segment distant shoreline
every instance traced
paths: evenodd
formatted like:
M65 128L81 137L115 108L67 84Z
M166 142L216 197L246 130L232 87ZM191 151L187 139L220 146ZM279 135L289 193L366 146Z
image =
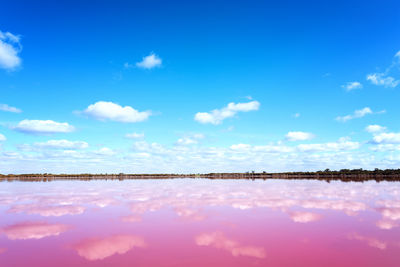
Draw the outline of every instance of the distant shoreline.
M270 179L276 179L301 180L305 179L314 180L332 181L337 180L348 182L354 181L356 182L360 182L372 180L379 181L400 181L400 169L381 170L377 169L372 171L359 169L349 170L331 171L327 169L326 171L306 172L291 172L273 173L261 172L231 173L218 173L196 174L126 174L122 173L118 174L41 174L22 174L16 175L12 174L4 175L0 175L0 181L41 181L64 180L106 180L155 179L197 178L200 179L240 179L255 180L261 179L265 180Z

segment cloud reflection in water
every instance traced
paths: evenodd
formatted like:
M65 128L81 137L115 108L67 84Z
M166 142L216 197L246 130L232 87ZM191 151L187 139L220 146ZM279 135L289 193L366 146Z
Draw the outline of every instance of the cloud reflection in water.
M57 236L71 228L67 225L63 224L50 224L46 222L24 222L4 227L2 230L4 232L8 239L13 240L19 240L19 239L23 240L30 239L41 239L45 237L53 236Z
M204 233L199 235L195 237L195 241L198 246L209 246L225 250L229 252L234 256L246 256L258 258L266 258L266 253L264 248L255 246L245 246L234 240L227 238L222 232L216 231L218 232Z
M74 245L73 247L81 257L91 261L96 260L101 260L111 256L115 254L124 254L130 250L135 247L143 248L147 246L143 238L137 236L131 235L116 235L108 237L102 239L98 238L85 239Z

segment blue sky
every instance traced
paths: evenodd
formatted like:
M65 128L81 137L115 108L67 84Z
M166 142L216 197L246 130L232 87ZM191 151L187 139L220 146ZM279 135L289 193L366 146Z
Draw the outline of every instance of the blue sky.
M80 172L118 172L137 173L150 172L281 171L353 168L398 168L400 161L400 102L400 4L396 1L133 1L85 1L45 2L13 1L2 5L0 27L0 173L53 172L73 173Z

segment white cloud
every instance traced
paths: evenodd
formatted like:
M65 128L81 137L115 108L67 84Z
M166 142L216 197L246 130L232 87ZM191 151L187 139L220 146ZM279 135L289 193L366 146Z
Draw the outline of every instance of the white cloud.
M133 144L133 149L137 151L146 152L151 152L157 154L165 154L167 151L162 145L154 142L153 143L149 143L145 141L138 141Z
M369 148L373 151L381 152L392 151L400 151L400 145L388 144L378 144Z
M369 107L365 107L365 108L358 110L354 111L354 113L350 115L342 116L335 117L337 121L345 122L349 120L351 120L357 118L361 118L369 114L373 114L374 113ZM384 111L381 111L377 113L384 113Z
M113 150L107 147L103 147L98 150L94 152L96 153L96 154L104 156L110 156L115 155L116 152Z
M69 173L78 172L117 173L121 172L132 173L181 173L228 172L265 171L272 172L327 169L360 168L368 169L379 168L396 168L400 165L399 145L391 145L382 140L382 144L368 145L368 150L362 149L363 143L344 138L334 141L322 143L296 143L280 141L263 145L254 145L247 143L231 143L232 146L192 145L196 142L200 142L202 135L193 133L181 136L180 141L170 145L146 142L139 139L130 147L122 148L113 148L73 149L71 145L64 145L65 148L55 149L42 148L34 145L20 146L18 151L11 151L5 146L0 152L0 168L6 173L28 173L44 171L48 172ZM372 151L397 151L392 153L372 153ZM52 145L57 146L57 142Z
M348 82L344 85L341 85L343 86L341 87L346 89L346 91L351 91L357 89L361 89L363 87L361 83L357 81L353 81L355 82Z
M257 101L250 101L252 102L244 103L237 103L237 104L232 102L230 103L225 107L221 109L217 109L213 110L210 112L200 112L196 113L194 119L199 122L204 124L209 123L216 125L221 124L224 119L229 118L234 116L239 112L245 112L257 110L259 109L260 103Z
M6 141L6 137L2 134L0 134L0 141Z
M252 146L248 144L244 144L240 143L242 144L235 144L230 146L230 149L235 150L249 150L253 147Z
M5 32L5 33L0 31L0 39L5 40L7 40L13 43L19 43L20 41L20 36L15 35L9 32Z
M252 146L248 144L234 145L230 147L199 146L193 145L185 146L169 145L162 145L157 143L135 142L132 147L120 149L107 155L108 149L102 149L102 151L53 149L47 150L21 150L17 152L3 149L0 153L0 168L5 173L32 173L39 172L70 173L83 173L87 172L102 173L193 173L226 172L266 171L271 172L329 169L358 168L370 169L377 168L397 168L400 164L400 158L397 154L391 156L386 153L373 153L361 150L361 143L351 141L347 139L340 139L340 141L316 144L287 145L289 143L272 144Z
M20 44L20 37L8 32L3 33L5 32L0 31L0 68L6 69L9 70L13 70L19 66L20 66L22 60L19 56L20 51L21 53L22 47Z
M88 147L88 143L83 141L69 141L64 139L62 140L49 140L45 142L38 142L34 143L34 146L42 148L62 149L84 149Z
M375 135L373 138L372 143L379 144L400 144L400 133L382 133Z
M56 122L51 120L28 120L26 119L19 122L17 126L13 127L13 129L18 131L21 132L31 134L47 134L62 133L66 133L74 131L76 129L72 126L65 122L65 123Z
M15 107L10 106L6 104L0 104L0 110L3 111L16 113L20 113L23 111Z
M288 153L293 152L295 151L295 147L288 146L284 145L272 145L256 146L252 146L248 144L238 144L234 145L231 145L230 148L234 151L242 152L261 153Z
M145 121L151 115L151 111L146 111L140 112L129 106L123 107L119 105L112 102L99 101L94 104L90 105L83 113L98 120L109 120L127 123L131 123Z
M263 146L254 146L253 151L259 153L259 152L264 153L290 153L295 151L295 147L288 146L282 145L265 145Z
M378 125L368 125L365 130L370 133L377 133L382 132L386 130L386 127L385 127Z
M306 132L296 131L292 131L294 132L288 132L285 136L286 140L291 141L303 141L312 139L316 136L314 134Z
M375 85L394 88L395 87L400 84L400 80L397 80L391 76L389 76L389 74L393 68L398 67L399 67L400 61L400 51L398 51L395 55L391 65L384 71L386 72L376 73L372 73L367 75L366 79Z
M199 140L203 139L206 137L202 134L192 134L194 135L183 137L178 139L176 143L178 145L187 145L198 144Z
M367 75L367 81L368 79L371 83L379 86L390 87L394 88L395 87L400 83L400 80L396 80L392 77L391 76L387 76L387 74L383 73L373 73Z
M133 139L137 139L144 138L144 133L137 133L133 132L135 133L129 133L125 135L126 138Z
M300 113L296 113L294 114L293 115L294 118L298 118L302 115Z
M205 137L205 135L200 133L195 133L197 134L193 134L193 138L198 139L204 139Z
M198 141L189 137L185 137L178 139L179 140L175 143L178 145L186 145L197 144L198 142Z
M162 64L162 59L153 53L149 53L151 54L143 58L141 62L137 62L136 65L137 67L147 69L151 69L156 67L160 67ZM127 65L129 68L129 64L128 63L125 63L125 68Z
M285 146L287 145L269 145L253 146L249 144L235 144L230 146L230 149L235 152L246 153L288 153L293 152L295 151L295 147Z
M356 142L350 141L346 138L340 138L339 141L335 142L331 142L319 144L301 144L297 146L298 151L305 152L314 152L333 151L345 151L358 149L360 146L359 142Z
M234 151L252 153L282 153L305 152L309 153L318 152L325 152L334 151L332 152L346 151L358 149L360 146L359 142L354 142L347 139L349 138L341 138L335 142L322 143L308 144L300 144L296 146L278 145L252 146L248 144L235 144L230 146L230 149Z

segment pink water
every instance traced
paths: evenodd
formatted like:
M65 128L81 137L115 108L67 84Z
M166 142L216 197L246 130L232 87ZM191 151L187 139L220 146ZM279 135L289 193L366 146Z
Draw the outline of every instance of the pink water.
M400 183L381 182L351 183L334 182L269 180L265 181L176 179L168 180L82 181L25 182L0 182L0 266L196 266L400 266Z

